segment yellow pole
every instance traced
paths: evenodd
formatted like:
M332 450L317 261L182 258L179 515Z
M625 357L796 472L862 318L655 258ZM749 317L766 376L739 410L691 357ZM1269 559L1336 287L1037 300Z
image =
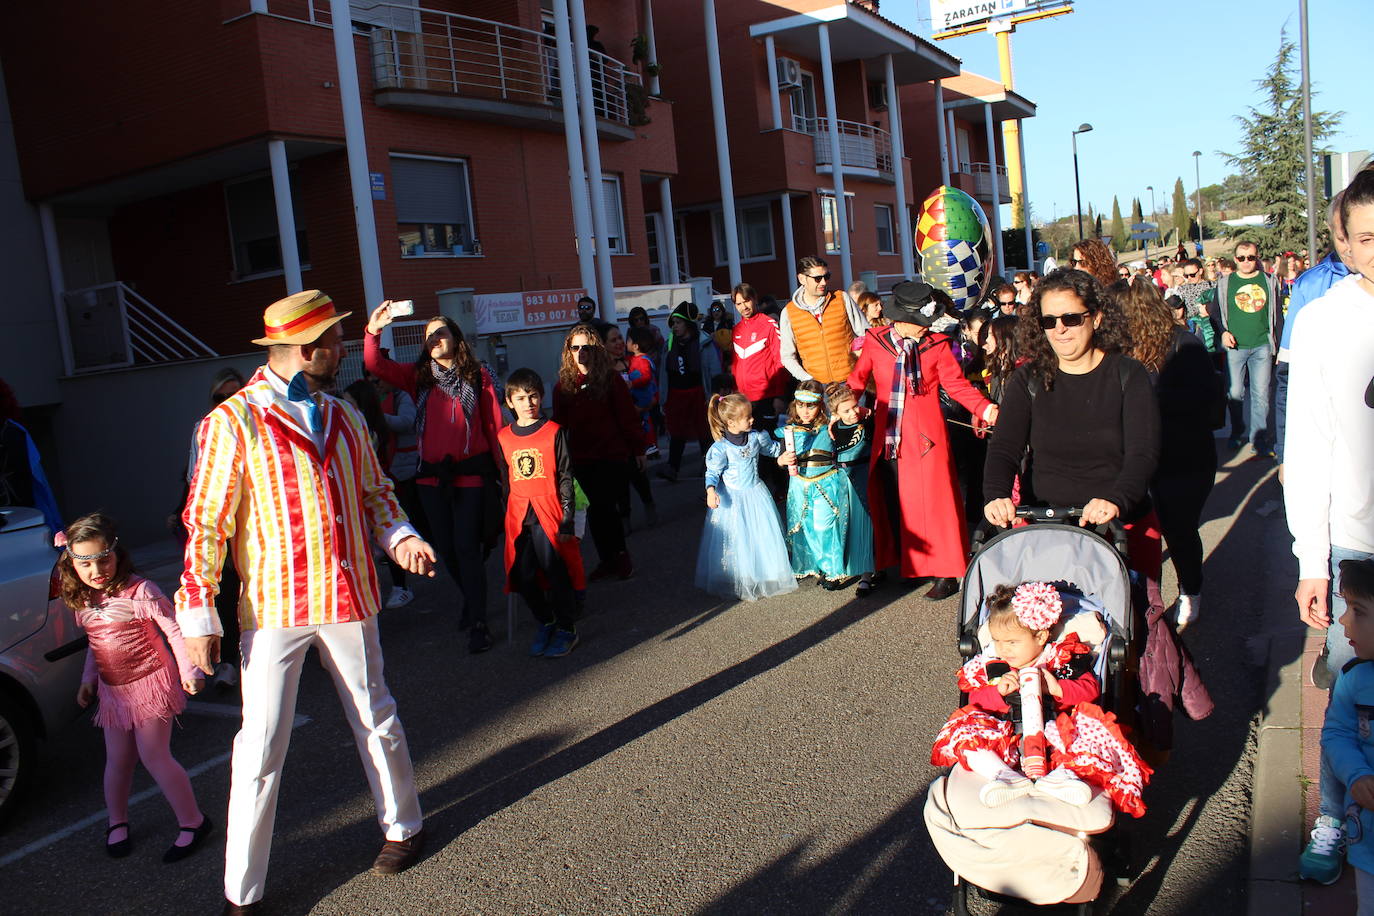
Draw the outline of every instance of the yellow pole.
M1003 121L1004 160L1007 166L1012 209L1013 228L1024 228L1024 219L1022 165L1020 154L1020 120ZM996 33L1001 82L1006 90L1014 90L1011 42L1011 33L1015 27L1011 24Z

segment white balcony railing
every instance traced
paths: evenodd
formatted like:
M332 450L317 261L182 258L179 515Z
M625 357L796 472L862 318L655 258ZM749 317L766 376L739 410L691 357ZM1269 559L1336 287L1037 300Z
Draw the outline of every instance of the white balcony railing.
M213 349L122 282L114 282L65 292L64 300L67 311L74 370L79 372L218 356Z
M993 193L993 185L994 175L997 182L999 200L1003 203L1010 203L1010 186L1006 165L998 165L994 171L990 163L984 162L960 162L960 171L971 175L974 180L974 197L991 200Z
M561 85L555 36L509 24L420 7L412 4L388 2L354 3L350 4L355 29L368 35L376 89L408 89L550 107L561 106ZM641 76L617 59L595 50L590 52L593 104L598 118L630 126L633 115L629 86L642 86ZM332 27L329 4L323 0L267 0L270 13Z
M840 136L841 165L847 169L866 169L890 176L893 171L893 163L890 134L885 130L862 123L840 119L836 122ZM812 118L794 117L794 129L812 135L814 143L814 153L817 166L832 165L830 138L830 120L825 117Z

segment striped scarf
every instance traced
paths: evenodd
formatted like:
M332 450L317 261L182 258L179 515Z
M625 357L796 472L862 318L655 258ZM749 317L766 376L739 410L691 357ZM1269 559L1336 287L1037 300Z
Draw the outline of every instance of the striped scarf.
M436 362L431 362L431 369L435 384L420 391L417 398L416 431L417 443L423 442L427 411L427 401L434 387L438 387L449 397L461 405L465 420L465 446L471 442L471 427L477 407L477 389L462 378L457 366L447 369Z
M901 420L907 395L916 391L920 382L920 364L919 355L916 350L917 341L903 338L896 338L900 341L898 356L894 370L885 432L884 455L885 459L896 459L899 453L901 438Z

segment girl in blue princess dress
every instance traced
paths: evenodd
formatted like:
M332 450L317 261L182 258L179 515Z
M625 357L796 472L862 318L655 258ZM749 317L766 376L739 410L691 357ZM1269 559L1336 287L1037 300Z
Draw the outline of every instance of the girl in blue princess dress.
M854 579L874 569L872 524L843 464L853 461L864 441L862 436L855 437L845 449L837 452L826 416L823 385L813 379L798 384L788 415L789 423L774 434L784 439L786 451L779 462L791 465L792 473L788 491L786 537L795 576L819 575L821 585L830 590L842 589Z
M774 459L781 451L781 445L764 433L752 430L752 404L741 395L713 396L706 415L715 441L707 452L705 482L708 513L701 539L695 584L707 592L725 597L735 596L748 601L794 591L796 587L776 507L767 486L758 477L757 464L761 454Z

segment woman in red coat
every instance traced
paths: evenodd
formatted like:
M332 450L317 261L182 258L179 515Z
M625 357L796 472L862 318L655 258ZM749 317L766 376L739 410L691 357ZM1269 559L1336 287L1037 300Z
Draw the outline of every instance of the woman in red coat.
M847 385L861 395L872 380L876 389L868 505L875 529L875 559L879 570L897 564L903 577L936 579L924 596L937 601L956 593L967 563L967 534L964 513L939 398L941 388L982 422L995 423L998 408L969 383L958 366L946 335L929 331L931 326L952 304L945 294L917 280L898 284L882 312L893 324L869 329L857 363Z

